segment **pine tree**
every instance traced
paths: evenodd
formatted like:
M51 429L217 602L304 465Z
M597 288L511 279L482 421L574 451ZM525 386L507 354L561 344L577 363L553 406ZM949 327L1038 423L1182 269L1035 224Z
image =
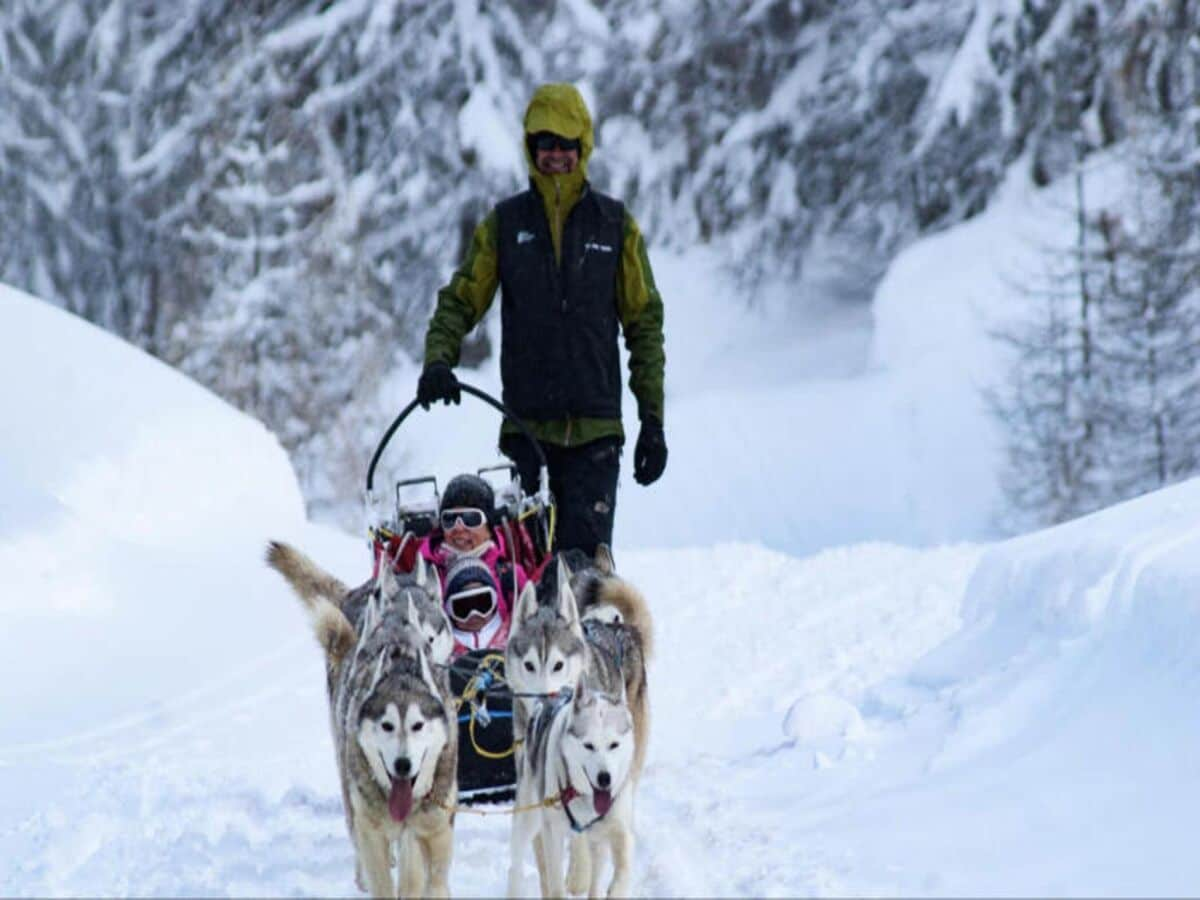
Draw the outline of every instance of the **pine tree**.
M1006 434L1007 464L1001 479L1011 509L1009 526L1026 527L1065 521L1102 506L1102 485L1098 476L1096 388L1098 384L1095 328L1097 299L1092 285L1105 274L1093 251L1098 231L1094 218L1088 215L1081 180L1076 193L1077 232L1074 253L1065 248L1049 247L1042 253L1048 271L1023 286L1033 314L999 331L996 336L1011 348L1011 377L1005 387L989 393L990 403Z

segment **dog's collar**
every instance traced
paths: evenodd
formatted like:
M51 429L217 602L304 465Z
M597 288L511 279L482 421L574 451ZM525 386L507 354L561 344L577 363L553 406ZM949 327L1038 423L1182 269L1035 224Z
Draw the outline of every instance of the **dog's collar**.
M571 812L569 803L582 795L568 781L567 787L560 789L559 800L573 832L577 833L583 833L599 822L604 816L599 816L585 824L580 824Z

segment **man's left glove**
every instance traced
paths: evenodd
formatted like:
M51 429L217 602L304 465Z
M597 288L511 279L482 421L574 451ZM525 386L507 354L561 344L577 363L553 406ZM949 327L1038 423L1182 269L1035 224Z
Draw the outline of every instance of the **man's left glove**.
M443 362L432 362L424 369L418 383L417 392L417 401L424 409L428 409L432 403L441 400L448 404L452 402L458 405L461 401L461 392L459 384L450 366Z
M661 476L666 466L668 453L662 424L654 419L647 418L642 423L634 454L634 479L641 485L650 485Z

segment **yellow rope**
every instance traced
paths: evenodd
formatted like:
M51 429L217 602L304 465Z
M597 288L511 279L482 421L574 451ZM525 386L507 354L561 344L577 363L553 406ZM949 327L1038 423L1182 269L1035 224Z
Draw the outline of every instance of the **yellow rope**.
M510 746L507 751L499 752L495 752L489 751L479 745L476 738L475 731L476 713L474 708L472 708L468 728L472 744L477 754L485 759L496 760L506 759L514 754L515 750L514 746Z
M539 802L520 806L514 806L503 809L489 810L474 809L463 804L457 804L450 806L443 804L438 804L450 812L463 812L480 816L511 815L536 809L553 807L561 803L561 793L552 797L546 798Z
M474 701L479 692L479 670L489 671L495 678L495 666L503 664L504 658L501 654L493 653L482 657L476 669L476 673L464 689L462 696L456 703L456 714L464 702L470 704L470 717L468 727L469 734L473 748L480 757L491 760L500 760L508 758L514 754L514 747L510 746L506 751L496 752L487 750L480 745L476 737L475 726L477 715Z

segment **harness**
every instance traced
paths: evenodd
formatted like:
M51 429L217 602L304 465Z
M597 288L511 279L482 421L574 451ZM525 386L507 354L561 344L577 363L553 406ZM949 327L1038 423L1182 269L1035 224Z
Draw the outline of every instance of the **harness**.
M583 795L568 781L566 787L561 787L557 799L561 802L562 808L567 817L571 830L580 835L590 829L607 816L607 811L603 814L598 815L593 819L585 824L580 824L571 812L569 805L571 801ZM566 770L566 762L564 757L562 763L564 771ZM617 795L614 794L611 802L615 803ZM610 803L609 809L613 808Z
M623 672L624 660L630 638L625 630L595 619L585 619L582 623L585 639L594 649L599 649L609 655L614 663L618 673Z

